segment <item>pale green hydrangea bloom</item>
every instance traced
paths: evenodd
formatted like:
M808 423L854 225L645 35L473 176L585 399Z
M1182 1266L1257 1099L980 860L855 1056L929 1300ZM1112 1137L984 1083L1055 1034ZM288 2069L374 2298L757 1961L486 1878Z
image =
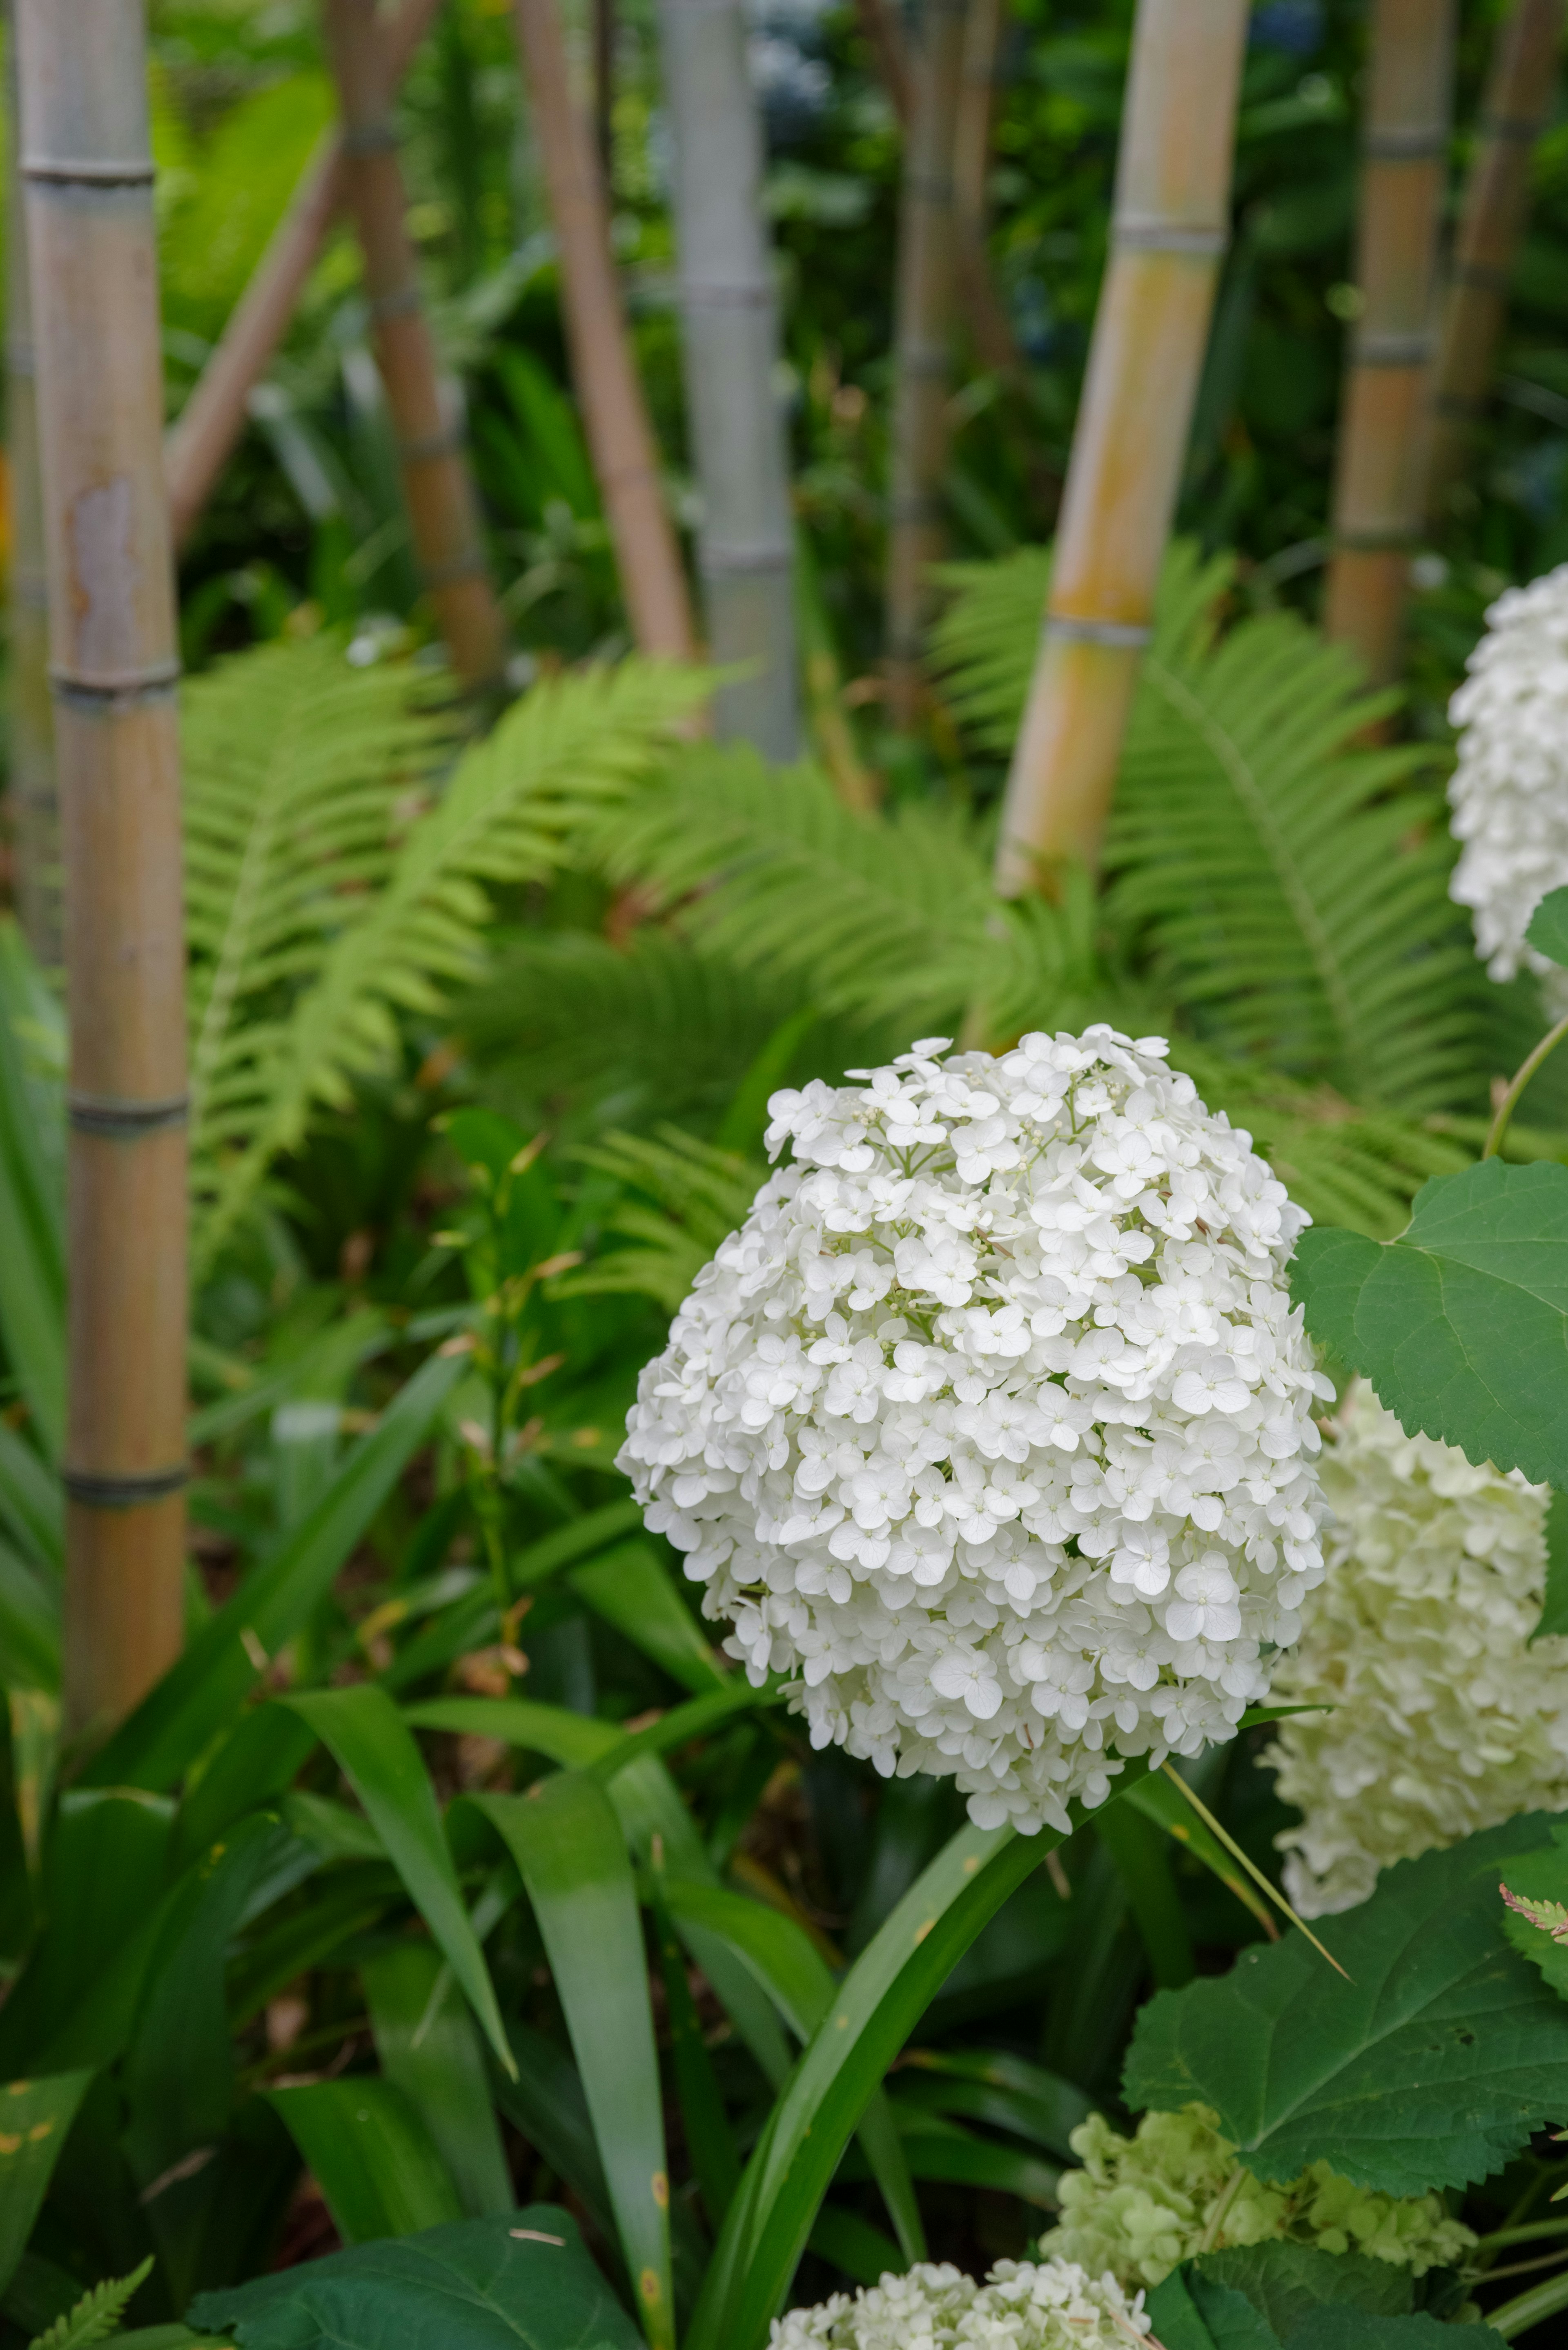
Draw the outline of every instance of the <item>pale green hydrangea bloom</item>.
M1096 2278L1067 2261L1053 2259L1035 2263L999 2261L982 2286L950 2264L919 2263L902 2275L885 2273L877 2285L792 2312L772 2325L770 2350L1129 2350L1148 2334L1140 2292L1129 2296L1109 2274Z
M1080 2263L1092 2272L1108 2272L1125 2285L1156 2286L1182 2259L1200 2251L1284 2238L1330 2251L1370 2254L1423 2275L1429 2267L1455 2264L1477 2240L1469 2230L1449 2217L1438 2195L1399 2199L1355 2187L1321 2160L1284 2188L1266 2185L1244 2170L1236 2183L1236 2147L1221 2136L1213 2111L1195 2104L1175 2113L1149 2112L1131 2139L1120 2136L1102 2116L1094 2115L1072 2133L1070 2143L1085 2168L1064 2174L1059 2186L1062 2222L1040 2240L1040 2253Z
M1568 1638L1526 1645L1542 1605L1546 1492L1425 1436L1410 1437L1363 1383L1350 1391L1320 1471L1334 1519L1324 1534L1327 1578L1304 1598L1300 1642L1275 1659L1270 1701L1287 1705L1327 1701L1334 1711L1284 1722L1265 1760L1278 1773L1279 1793L1304 1815L1284 1836L1286 1891L1307 1917L1345 1909L1368 1897L1382 1868L1534 1808L1568 1808Z

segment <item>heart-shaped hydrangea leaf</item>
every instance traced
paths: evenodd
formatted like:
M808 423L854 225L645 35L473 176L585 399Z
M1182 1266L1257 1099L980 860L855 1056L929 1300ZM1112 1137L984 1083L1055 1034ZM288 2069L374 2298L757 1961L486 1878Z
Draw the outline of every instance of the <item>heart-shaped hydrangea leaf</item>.
M1396 1241L1383 1245L1344 1229L1321 1228L1303 1234L1292 1265L1293 1296L1303 1306L1308 1331L1328 1353L1366 1377L1403 1425L1459 1447L1473 1462L1521 1469L1530 1479L1568 1490L1568 1168L1551 1161L1516 1167L1494 1159L1427 1183L1417 1196L1409 1226Z
M1525 933L1528 942L1556 963L1568 967L1568 886L1550 892L1537 907Z

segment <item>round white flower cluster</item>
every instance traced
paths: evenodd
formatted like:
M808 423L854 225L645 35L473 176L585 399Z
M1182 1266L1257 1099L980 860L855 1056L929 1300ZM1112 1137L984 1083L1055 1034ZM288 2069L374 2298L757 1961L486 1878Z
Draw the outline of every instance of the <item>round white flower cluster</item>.
M1556 1007L1568 983L1561 969L1524 941L1527 925L1543 896L1568 882L1568 565L1561 566L1523 588L1511 588L1488 609L1486 632L1469 659L1469 677L1450 700L1449 718L1460 731L1458 762L1449 785L1452 833L1464 845L1449 887L1454 901L1472 910L1478 951L1496 981L1511 980L1522 965L1546 981L1548 1000Z
M1333 1515L1326 1537L1328 1577L1308 1600L1299 1647L1276 1661L1271 1696L1279 1704L1332 1703L1334 1711L1285 1721L1263 1760L1278 1773L1278 1792L1303 1813L1302 1824L1285 1833L1287 1892L1303 1915L1332 1914L1366 1898L1380 1869L1533 1808L1568 1809L1568 1638L1525 1645L1540 1616L1544 1580L1546 1489L1487 1465L1474 1468L1461 1452L1423 1435L1409 1436L1363 1383L1348 1393L1337 1438L1324 1451L1322 1476Z
M1190 1753L1229 1735L1268 1681L1262 1646L1295 1638L1300 1603L1322 1575L1313 1399L1333 1392L1315 1371L1282 1270L1303 1218L1241 1133L1164 1064L1165 1044L1098 1027L1081 1036L1031 1035L998 1059L926 1040L864 1084L775 1095L768 1146L794 1151L698 1279L661 1355L644 1370L621 1456L651 1529L667 1533L753 1679L790 1670L815 1745L839 1742L888 1774L955 1776L979 1825L1066 1828L1068 1801L1103 1802L1123 1755Z
M1336 2254L1352 2251L1381 2259L1419 2277L1435 2265L1458 2265L1477 2241L1472 2231L1449 2216L1439 2194L1398 2198L1355 2186L1320 2159L1286 2186L1267 2185L1244 2169L1236 2177L1236 2147L1220 2134L1214 2112L1196 2103L1174 2113L1149 2112L1128 2139L1096 2113L1072 2132L1070 2143L1085 2168L1064 2173L1059 2184L1062 2222L1040 2240L1039 2251L1109 2272L1126 2285L1157 2286L1180 2261L1202 2250L1246 2246L1283 2238Z
M1141 2292L1130 2300L1109 2274L1094 2280L1081 2267L1055 2259L1037 2263L999 2260L981 2286L950 2264L919 2263L902 2275L885 2273L878 2285L791 2312L772 2325L769 2350L1126 2350L1149 2333Z

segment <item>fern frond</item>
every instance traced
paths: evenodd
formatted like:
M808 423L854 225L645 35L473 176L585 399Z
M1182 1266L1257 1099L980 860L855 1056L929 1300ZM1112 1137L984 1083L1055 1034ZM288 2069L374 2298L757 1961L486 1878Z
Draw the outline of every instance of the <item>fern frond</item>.
M617 1179L633 1196L622 1199L607 1215L607 1229L634 1245L612 1250L578 1272L564 1276L555 1285L556 1295L566 1295L631 1294L649 1295L672 1315L686 1297L698 1273L727 1236L741 1225L768 1170L667 1127L657 1139L618 1133L577 1154L586 1163Z
M199 1269L209 1263L277 1155L296 1147L316 1106L348 1102L352 1081L391 1055L402 1011L432 1013L476 970L493 910L492 887L546 874L559 860L565 829L600 798L622 795L654 764L670 735L707 688L699 674L631 660L616 670L547 680L513 707L489 737L464 754L435 804L413 821L382 879L332 941L317 972L277 1016L232 1030L210 1081L198 1200L202 1214L192 1253Z
M67 2312L30 2342L27 2350L88 2350L117 2331L130 2299L153 2269L153 2259L150 2255L129 2276L119 2280L106 2280L91 2289Z

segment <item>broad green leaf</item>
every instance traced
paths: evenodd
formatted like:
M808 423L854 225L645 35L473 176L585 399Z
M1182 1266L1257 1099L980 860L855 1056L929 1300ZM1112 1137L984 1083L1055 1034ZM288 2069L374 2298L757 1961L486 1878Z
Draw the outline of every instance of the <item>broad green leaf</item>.
M1196 1970L1192 1945L1168 1856L1168 1845L1161 1825L1148 1819L1128 1803L1106 1808L1096 1820L1096 1833L1122 1877L1129 1908L1142 1940L1157 1986L1177 1988L1190 1981Z
M531 2205L500 2219L466 2221L333 2255L226 2291L199 2295L190 2314L193 2323L213 2330L243 2327L244 2350L638 2350L639 2335L581 2243L574 2220L556 2206Z
M1147 2297L1145 2309L1162 2350L1282 2350L1279 2337L1248 2298L1231 2287L1199 2277L1188 2264L1168 2275Z
M1529 1646L1541 1638L1568 1632L1568 1494L1553 1490L1548 1506L1544 1530L1546 1562L1542 1608L1540 1619L1531 1634Z
M344 1770L504 2067L512 2062L484 1957L469 1922L431 1781L414 1739L388 1694L372 1682L305 1695L285 1700L309 1724Z
M614 1726L564 1708L517 1698L451 1697L421 1701L403 1710L402 1719L413 1728L497 1739L527 1752L539 1753L566 1769L576 1769L597 1762L620 1742Z
M61 1797L48 1846L44 1880L45 1929L0 2010L0 2070L12 2074L33 2070L64 2071L109 2062L122 2048L160 1917L149 1892L161 1885L173 1806L138 1790L69 1790ZM72 2044L63 2060L55 2055L67 2032Z
M1318 1228L1303 1234L1292 1265L1292 1290L1314 1339L1347 1366L1362 1373L1405 1427L1457 1446L1474 1462L1520 1469L1533 1481L1568 1489L1568 1167L1548 1160L1516 1166L1493 1158L1421 1187L1406 1232L1384 1246L1349 1231Z
M73 2118L92 2076L88 2071L76 2071L31 2081L14 2081L0 2089L0 2293L8 2283L24 2251Z
M683 1701L642 1729L623 1736L614 1747L607 1748L593 1766L596 1775L607 1783L642 1755L660 1755L707 1733L739 1712L763 1709L784 1702L786 1692L782 1686L753 1690L740 1672L734 1674L722 1686Z
M462 2217L457 2193L428 2130L409 2098L389 2082L372 2076L348 2077L264 2092L286 2126L321 2189L343 2241L353 2246L380 2238L408 2236ZM192 2304L192 2316L202 2326L226 2322L211 2305L223 2296L203 2295Z
M266 1662L289 1640L322 1598L425 1438L442 1403L463 1372L461 1358L432 1357L396 1396L372 1431L353 1449L317 1506L272 1558L255 1570L89 1763L82 1775L88 1783L165 1788L173 1784L214 1735L235 1717Z
M552 2039L516 2021L508 2026L515 2064L514 2076L497 2078L494 2094L500 2109L578 2197L608 2245L615 2243L616 2227L608 2189L579 2073L569 2056Z
M1194 2100L1211 2106L1251 2169L1268 2181L1286 2182L1320 2158L1357 2184L1401 2196L1471 2182L1501 2168L1538 2126L1568 2112L1568 2012L1502 1938L1497 1883L1517 1856L1544 1846L1549 1822L1532 1814L1385 1872L1372 1898L1352 1912L1323 1921L1323 1938L1351 1980L1328 1969L1299 1932L1242 1952L1230 1974L1158 1994L1139 2014L1123 2082L1128 2106L1175 2110Z
M462 2209L472 2218L511 2210L514 2199L491 2096L483 2052L472 2018L439 1954L429 1942L404 1939L360 1967L381 2073L405 2093L421 2115L458 2191Z
M1525 936L1529 943L1558 964L1568 966L1568 888L1560 888L1549 892L1538 904L1526 929Z
M1338 2302L1323 2303L1308 2314L1290 2337L1285 2350L1500 2350L1503 2337L1487 2323L1456 2324L1438 2320L1425 2313L1394 2316L1364 2314Z
M210 1757L192 1788L185 1795L175 1816L171 1856L176 1866L211 1846L232 1823L257 1805L275 1803L285 1794L318 1742L308 1724L288 1707L272 1701L244 1711L225 1740Z
M1296 2328L1319 2303L1342 2301L1359 2312L1387 2315L1406 2314L1414 2307L1414 2280L1408 2268L1365 2254L1326 2252L1316 2246L1280 2240L1200 2254L1191 2265L1206 2282L1221 2283L1246 2296L1280 2338L1288 2344Z
M645 1540L625 1543L568 1575L571 1586L603 1619L626 1637L680 1683L700 1695L724 1686L725 1678L713 1651L671 1584L669 1572L652 1544Z
M633 2280L644 2329L654 2350L672 2350L674 2324L661 2089L648 1990L647 1964L634 1882L619 1821L599 1783L583 1772L548 1777L526 1797L480 1794L465 1800L493 1826L522 1875L543 1939L579 2068L628 2271Z

